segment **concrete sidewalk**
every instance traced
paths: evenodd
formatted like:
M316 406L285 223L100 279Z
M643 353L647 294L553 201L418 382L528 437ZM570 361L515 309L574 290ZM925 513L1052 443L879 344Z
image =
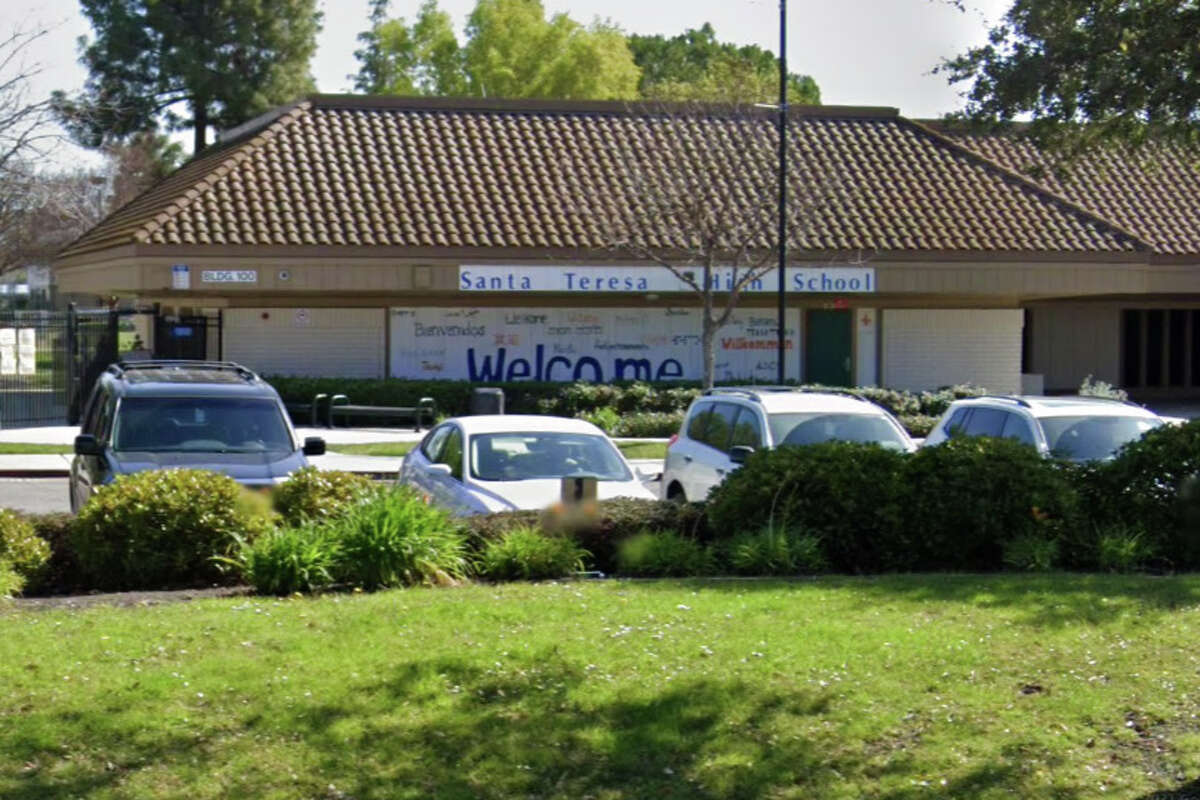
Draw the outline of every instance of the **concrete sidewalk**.
M299 427L295 430L301 439L311 436L323 437L329 447L344 444L359 444L420 441L424 434L408 430L380 428L319 428ZM73 456L69 454L0 454L0 477L67 477ZM347 471L383 478L396 476L403 457L365 456L328 452L322 456L310 457L310 462L319 469ZM77 426L47 426L41 427L0 430L0 442L30 444L72 445L79 430Z
M328 447L335 449L337 445L400 442L419 442L426 432L387 428L323 428L297 427L296 431L301 440L312 435L324 438ZM0 454L0 478L67 477L73 456L69 454ZM310 457L309 462L319 469L353 472L382 479L395 478L403 456L368 456L328 452L322 456ZM48 426L41 427L0 430L0 442L30 444L72 445L79 430L77 426ZM629 462L641 474L653 474L661 471L662 461L654 459L633 459ZM649 439L637 441L666 441Z

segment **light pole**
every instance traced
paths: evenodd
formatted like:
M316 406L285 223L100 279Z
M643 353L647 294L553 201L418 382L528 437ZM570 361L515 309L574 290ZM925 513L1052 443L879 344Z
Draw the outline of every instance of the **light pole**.
M788 117L786 49L786 0L780 0L780 43L779 66L780 71L779 92L779 135L778 158L779 162L778 191L778 289L777 293L778 311L777 371L778 383L782 385L785 381L785 323L786 307L785 292L786 288L787 234L786 212L787 204L787 139Z

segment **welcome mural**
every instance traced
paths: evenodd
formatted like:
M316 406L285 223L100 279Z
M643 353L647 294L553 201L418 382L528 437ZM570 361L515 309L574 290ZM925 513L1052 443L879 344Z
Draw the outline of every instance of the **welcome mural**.
M703 360L700 346L701 310L681 308L430 308L408 309L391 309L391 375L395 377L462 379L480 382L532 380L606 382L616 380L664 381L701 378ZM735 312L732 321L717 333L715 353L715 378L719 381L750 379L768 383L777 379L777 324L774 309L753 309ZM788 378L799 377L798 310L788 311L785 339Z

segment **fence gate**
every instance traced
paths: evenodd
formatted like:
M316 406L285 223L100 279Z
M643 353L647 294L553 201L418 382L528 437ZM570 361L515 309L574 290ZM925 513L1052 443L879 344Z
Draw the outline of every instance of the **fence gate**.
M97 377L123 353L138 347L131 329L131 316L151 315L149 330L154 332L153 349L140 357L197 359L220 358L221 341L221 315L205 316L167 317L153 311L99 309L82 311L73 306L66 311L20 310L0 310L0 428L46 425L78 424L82 408Z

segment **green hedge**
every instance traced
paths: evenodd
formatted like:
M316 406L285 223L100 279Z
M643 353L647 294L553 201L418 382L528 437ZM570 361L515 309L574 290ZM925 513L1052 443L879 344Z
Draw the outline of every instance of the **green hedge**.
M556 383L521 381L488 384L504 390L507 413L549 414L572 417L608 412L617 417L645 415L637 420L625 423L625 429L610 431L615 435L657 435L668 428L701 392L699 382L651 384L637 381L605 384L582 383ZM309 403L317 393L347 395L353 403L389 406L413 406L421 397L433 397L442 416L457 416L469 413L472 391L479 385L468 381L435 380L307 378L275 376L266 378L288 403ZM983 389L968 385L957 385L930 392L911 392L873 387L862 387L846 390L875 402L899 417L915 435L924 435L935 418L944 412L953 400L985 393ZM816 385L808 385L815 390L830 388ZM297 422L305 425L309 419L301 417ZM654 433L639 433L643 428Z

